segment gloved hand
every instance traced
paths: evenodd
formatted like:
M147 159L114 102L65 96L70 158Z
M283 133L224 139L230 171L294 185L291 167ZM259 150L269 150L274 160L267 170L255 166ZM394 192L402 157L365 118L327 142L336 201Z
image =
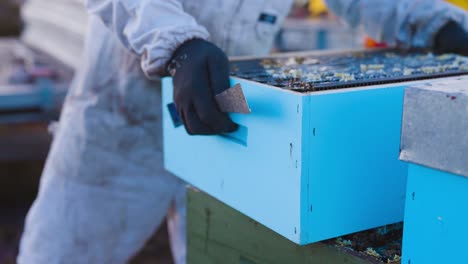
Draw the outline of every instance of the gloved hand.
M216 134L234 132L238 126L230 120L227 114L220 111L214 98L214 96L229 88L229 63L227 58L223 51L213 44L201 39L195 39L187 41L183 44L174 52L173 56L168 65L167 70L173 77L174 93L174 103L188 133L192 135L212 135Z
M453 21L448 23L443 27L439 31L435 37L434 48L434 52L439 53L456 53L461 55L468 56L468 32L461 26Z
M0 0L0 36L18 36L21 32L23 25L20 14L20 5L14 1L10 1Z

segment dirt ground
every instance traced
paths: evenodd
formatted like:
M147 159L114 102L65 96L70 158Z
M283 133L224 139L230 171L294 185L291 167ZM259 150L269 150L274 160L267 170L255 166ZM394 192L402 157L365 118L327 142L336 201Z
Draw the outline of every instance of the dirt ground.
M22 230L25 215L36 194L38 181L42 167L43 161L37 161L33 162L0 162L0 264L14 264L18 249L18 245ZM155 263L168 264L173 263L168 240L168 236L166 226L162 226L130 264L151 264Z

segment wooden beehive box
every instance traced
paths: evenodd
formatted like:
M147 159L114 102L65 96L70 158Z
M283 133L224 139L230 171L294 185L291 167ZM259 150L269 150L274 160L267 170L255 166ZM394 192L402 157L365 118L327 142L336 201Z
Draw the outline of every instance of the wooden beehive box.
M244 215L204 193L188 187L187 196L187 264L215 264L219 263L228 264L326 264L381 264L385 263L395 264L400 263L401 241L401 225L389 226L360 233L356 233L349 237L334 239L303 246L298 245L279 235L252 219Z
M163 81L163 103L164 157L167 170L294 242L301 245L401 221L403 220L407 167L406 163L398 161L402 110L404 90L411 82L381 84L354 88L306 91L295 91L241 78L231 78L232 84L241 84L252 112L248 115L232 114L232 118L241 128L233 134L218 136L189 136L183 127L175 127L166 106L172 102L172 80L166 77Z
M468 263L463 253L466 249L465 239L468 235L468 229L466 225L468 218L468 154L468 78L464 80L434 83L430 86L422 86L411 88L406 91L402 135L402 150L400 158L405 161L409 162L409 167L403 243L403 263Z

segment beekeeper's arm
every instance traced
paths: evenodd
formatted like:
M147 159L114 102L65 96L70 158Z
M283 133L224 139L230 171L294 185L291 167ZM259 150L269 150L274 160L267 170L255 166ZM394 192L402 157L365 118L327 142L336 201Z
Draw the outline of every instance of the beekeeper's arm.
M229 73L228 60L221 50L207 41L209 35L206 29L197 23L193 17L184 11L181 3L176 0L86 0L86 5L90 13L99 17L108 28L113 31L122 44L141 58L141 68L150 79L157 78L165 73L168 65L170 67L174 80L174 102L189 134L216 134L235 130L236 126L225 113L221 113L215 103L214 94L229 88Z
M431 48L441 51L451 51L461 53L467 53L468 45L468 16L467 12L441 0L330 0L326 0L328 8L334 13L345 20L352 27L356 27L359 25L363 25L365 32L378 41L385 42L393 46L398 46L406 48Z

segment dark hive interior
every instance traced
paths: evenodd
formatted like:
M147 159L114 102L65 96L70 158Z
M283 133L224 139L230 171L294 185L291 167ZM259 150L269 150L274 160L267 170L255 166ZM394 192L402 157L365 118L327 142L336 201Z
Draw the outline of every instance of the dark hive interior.
M431 53L405 53L393 51L382 51L378 52L357 52L331 55L307 56L301 56L281 58L255 59L235 61L231 62L231 75L241 78L299 92L310 92L372 85L408 81L461 75L468 74L468 57L459 56L454 54L435 55Z

